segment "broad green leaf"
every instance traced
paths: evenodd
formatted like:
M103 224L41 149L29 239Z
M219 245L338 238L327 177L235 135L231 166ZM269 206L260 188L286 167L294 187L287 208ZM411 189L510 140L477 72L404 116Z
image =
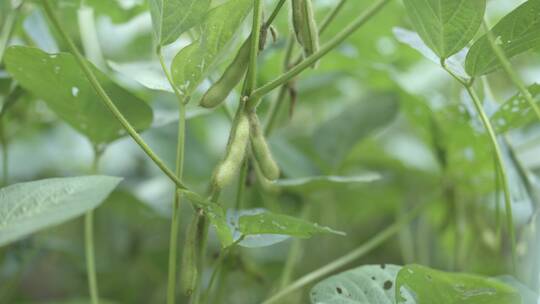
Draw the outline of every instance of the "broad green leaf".
M491 29L491 33L496 40L495 41L502 49L507 57L511 58L531 49L540 47L540 0L529 0L521 5L505 17ZM489 38L486 34L476 41L471 48L467 56L466 63L466 70L472 76L480 76L491 72L500 67L498 59L490 44Z
M366 173L353 176L316 176L291 179L283 179L275 181L273 184L279 187L288 189L289 190L295 190L303 192L322 190L330 190L338 184L345 184L368 183L378 180L382 177L376 173Z
M535 292L515 278L509 275L499 276L495 277L495 279L511 286L520 293L522 300L522 304L538 304L538 300L540 300L539 296Z
M499 108L490 118L494 126L497 133L505 133L511 130L522 127L534 121L537 117L527 101L522 95L518 93L503 104ZM528 89L531 94L540 107L540 84L532 84Z
M85 177L61 178L55 178L37 181L16 184L0 189L0 246L10 243L45 228L62 223L79 216L87 211L95 208L104 201L121 180L120 178L105 176L83 176Z
M395 304L395 279L402 266L390 265L367 265L343 272L328 278L314 286L310 292L311 302L313 304L325 303L326 304L371 304L375 303L380 304Z
M329 164L334 167L340 164L348 154L351 149L361 140L370 135L375 131L387 125L394 120L398 112L398 107L397 96L392 94L375 94L367 97L358 102L346 107L342 112L335 117L323 123L314 133L314 144L321 157Z
M233 244L233 237L228 225L226 217L225 212L222 206L215 203L210 202L196 193L189 191L182 191L186 198L203 210L213 227L215 228L223 248L225 248Z
M287 215L277 214L267 212L251 215L241 216L239 220L239 230L244 235L276 234L285 235L301 238L311 238L314 234L327 233L345 235L343 232L337 231L330 228L326 227Z
M164 91L173 93L173 90L164 73L159 63L160 62L146 62L118 63L110 61L108 63L111 68L117 72L136 81L143 86L152 90Z
M399 42L403 43L408 45L417 51L421 54L426 58L438 65L440 64L440 59L437 54L434 53L433 50L428 47L417 33L400 27L395 27L393 30L394 35ZM464 68L465 60L468 50L468 48L464 48L459 52L447 58L446 63L447 67L453 72L458 75L464 77L468 76Z
M290 238L291 237L287 235L275 234L265 234L243 235L239 228L239 222L240 218L244 216L255 215L267 212L267 210L262 208L255 208L257 209L237 210L227 210L227 222L231 231L233 235L233 239L236 243L238 240L238 245L243 247L252 248L264 247L273 245L277 243L282 242Z
M62 119L78 131L86 136L95 144L107 143L125 135L122 127L102 102L81 70L72 55L67 53L49 54L35 48L19 46L12 46L6 52L5 61L8 72L19 82L21 86L46 102L49 107ZM112 81L103 73L96 68L92 66L98 80L128 121L137 129L141 130L150 127L152 120L152 110L145 102Z
M172 43L182 34L202 21L210 6L211 2L210 0L150 0L150 9L155 35L159 45L166 45Z
M463 49L474 37L481 25L486 7L486 0L404 0L404 4L411 19L413 26L425 43L441 58L445 59Z
M194 42L180 51L173 60L171 67L173 81L183 95L189 97L219 60L222 55L223 51L228 50L235 34L252 7L252 0L231 0L221 5L216 7L209 12L202 26L202 31L199 40Z
M411 303L411 297L415 299L414 304L450 303L471 304L512 304L521 303L521 298L518 292L508 285L495 280L475 275L460 273L451 273L435 270L419 265L409 265L403 267L399 272L396 281L396 303Z

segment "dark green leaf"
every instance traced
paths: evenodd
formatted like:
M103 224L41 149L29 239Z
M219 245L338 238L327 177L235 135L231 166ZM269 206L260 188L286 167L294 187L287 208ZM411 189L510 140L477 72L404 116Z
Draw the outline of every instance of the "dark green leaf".
M154 30L159 45L166 45L175 41L179 36L193 27L202 21L210 6L211 0L150 0L150 12L151 12Z
M45 101L50 108L61 118L96 144L107 143L125 135L122 127L113 116L110 111L102 102L79 67L74 57L70 54L65 53L49 54L35 48L19 46L9 47L6 52L5 59L7 70L23 87ZM118 85L111 80L103 73L96 68L92 66L98 80L123 114L135 128L141 130L149 127L152 121L152 112L150 107L143 101Z
M507 57L511 58L526 51L540 46L540 1L536 0L529 0L521 5L501 20L491 31L496 43L501 47ZM486 34L473 44L467 56L466 65L466 71L472 76L480 76L491 72L500 67L498 59L490 44L489 38Z
M120 178L104 176L84 176L86 177L62 178L55 178L12 185L0 190L0 246L10 243L45 228L62 223L79 216L87 211L95 208L106 199L109 194L120 182Z
M517 94L501 105L499 109L492 115L491 120L497 133L505 133L514 129L520 128L536 120L537 117L527 101L521 94ZM533 84L528 89L531 94L540 107L540 84Z
M463 49L474 37L478 30L482 22L486 6L486 0L404 0L405 6L415 29L427 45L441 58L447 58Z
M449 273L431 269L420 265L409 265L402 268L399 272L396 281L396 297L397 303L409 303L422 304L445 303L476 304L512 304L521 303L521 296L510 286L492 279L486 278L480 276L460 273ZM411 301L414 297L415 301Z
M357 142L370 135L376 130L389 124L396 116L399 108L396 95L388 94L377 94L368 97L345 108L343 112L323 124L314 134L314 144L321 157L333 167L340 164Z
M314 234L325 233L330 233L344 235L344 232L336 231L328 227L321 226L301 219L285 215L264 212L258 214L241 216L239 222L239 229L242 234L246 235L269 234L275 234L288 235L301 238L311 238Z
M231 0L213 9L208 13L205 21L202 26L202 31L199 40L182 49L174 58L171 67L172 74L174 82L182 94L189 97L197 87L219 60L222 55L222 52L228 50L235 34L250 10L252 6L252 0Z
M367 265L341 273L326 279L311 289L311 303L316 304L322 303L329 304L371 304L375 303L382 304L395 304L395 279L402 266L390 265Z

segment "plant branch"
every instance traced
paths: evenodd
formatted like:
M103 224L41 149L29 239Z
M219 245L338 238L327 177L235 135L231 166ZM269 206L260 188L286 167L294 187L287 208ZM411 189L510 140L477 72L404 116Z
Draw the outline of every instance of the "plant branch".
M250 96L248 103L248 108L255 108L259 99L274 89L287 82L299 74L306 69L310 67L320 59L342 43L346 39L373 17L387 4L392 0L378 0L376 3L362 14L343 30L333 38L320 48L320 50L306 58L299 64L269 83L255 90Z
M86 60L81 54L71 39L64 30L54 12L50 4L49 0L43 0L43 4L46 13L53 25L65 41L80 67L94 89L102 101L107 107L126 131L141 148L161 170L165 174L181 189L188 189L155 153L148 145L119 110L100 84Z
M253 18L252 25L251 33L249 65L247 71L245 86L243 92L243 94L248 96L252 93L253 89L256 85L257 71L257 58L259 47L259 43L261 35L261 26L262 20L263 4L262 0L254 0Z
M275 303L289 294L296 291L305 286L329 274L354 261L365 255L395 235L406 225L419 215L418 214L429 204L422 204L414 209L408 214L384 230L379 233L356 249L328 264L312 272L307 274L290 284L284 289L262 303L263 304L268 304Z

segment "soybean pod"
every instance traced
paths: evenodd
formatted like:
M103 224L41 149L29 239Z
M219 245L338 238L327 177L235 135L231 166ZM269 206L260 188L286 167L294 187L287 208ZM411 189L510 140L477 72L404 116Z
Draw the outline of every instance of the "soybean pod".
M188 228L186 235L185 247L184 247L181 266L180 282L183 293L187 296L191 296L196 288L199 275L197 267L199 258L198 251L199 236L197 228L201 217L197 214L195 214Z
M261 171L265 178L272 181L278 179L280 174L279 168L277 164L273 158L271 152L269 148L266 140L262 131L261 125L256 113L252 113L249 115L250 125L250 133L251 143L253 155Z
M291 14L292 24L296 38L299 43L303 48L304 54L306 57L316 53L319 49L319 38L317 25L314 16L312 4L311 0L291 0Z
M207 108L213 108L222 103L241 80L243 76L244 76L249 64L250 48L251 47L250 38L248 38L242 45L234 59L224 72L220 79L213 84L203 96L200 102L200 106Z
M219 166L216 171L214 179L217 187L220 189L229 184L240 167L245 156L245 151L249 140L250 128L249 120L245 114L241 114L235 128L234 133L228 146L228 150L225 158Z

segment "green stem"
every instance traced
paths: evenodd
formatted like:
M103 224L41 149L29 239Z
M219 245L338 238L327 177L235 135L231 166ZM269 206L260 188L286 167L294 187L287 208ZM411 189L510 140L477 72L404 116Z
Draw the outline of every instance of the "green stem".
M257 61L261 31L260 31L262 23L263 4L262 0L254 0L254 6L252 26L251 33L251 42L249 64L246 77L245 86L243 92L246 96L250 95L256 85L257 71Z
M48 0L43 0L45 11L51 22L56 29L65 41L80 67L94 89L102 101L107 107L126 131L141 148L161 170L165 174L181 189L187 189L187 188L154 152L137 132L116 106L100 84L86 60L81 54L71 39L64 30L54 12Z
M180 222L181 195L178 187L176 188L174 201L172 207L172 215L170 231L169 257L168 266L168 280L167 303L170 304L175 304L176 286L176 278L178 254L177 255L178 247L178 237ZM182 180L184 163L185 143L185 105L180 102L179 105L179 112L178 133L177 144L176 167L176 176Z
M323 33L337 16L344 6L344 4L348 1L346 0L340 0L340 1L330 12L321 23L319 30L319 35Z
M276 7L268 18L264 24L264 28L268 28L273 22L277 16L284 4L285 4L286 0L279 0L278 5L277 3Z
M181 93L175 85L171 75L167 66L166 65L162 52L162 49L160 45L157 49L157 54L162 70L164 73L177 99L180 103L186 104L188 100L184 100Z
M289 294L296 291L305 286L360 258L376 248L395 235L406 225L411 221L428 205L426 204L422 204L414 209L408 214L401 219L385 229L366 242L356 249L328 264L312 272L307 274L290 284L285 288L273 296L262 303L263 304L268 304L275 303Z
M16 8L12 9L8 14L2 27L2 31L0 34L0 63L2 63L4 53L13 33L14 26L17 20L18 14L19 16L20 9L22 6L22 2L21 5Z
M463 85L472 100L476 110L489 137L493 148L500 172L500 176L504 192L506 217L507 224L510 237L512 257L512 263L514 270L517 266L516 241L515 228L513 222L512 204L508 178L501 149L495 132L488 117L483 108L481 101L472 88L473 78L468 82L462 79L447 68L444 60L441 60L441 66L455 79Z
M84 237L85 235L85 250L87 273L88 284L91 301L92 304L99 304L99 295L97 279L95 262L94 235L94 222L93 217L95 211L91 210L85 214ZM91 170L92 175L98 173L98 168L99 160L102 154L102 150L95 147L94 150L94 159Z
M534 98L529 91L524 83L513 68L512 65L503 50L496 42L492 32L489 29L485 21L484 20L483 25L487 33L488 40L492 49L504 70L507 74L512 82L514 83L535 113L539 121L540 119L540 107L535 103Z
M373 17L387 4L392 0L378 0L375 4L358 17L349 25L319 49L319 51L309 56L299 64L269 83L257 89L250 95L249 102L249 107L252 108L256 107L259 99L274 89L289 81L306 69L310 67L324 56L342 43L346 39Z

